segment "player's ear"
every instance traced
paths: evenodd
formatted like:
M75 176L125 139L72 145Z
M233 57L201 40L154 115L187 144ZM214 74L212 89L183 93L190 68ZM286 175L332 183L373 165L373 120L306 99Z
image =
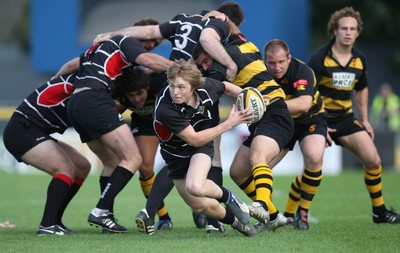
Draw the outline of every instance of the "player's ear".
M289 63L290 63L292 58L291 54L288 54L287 57Z

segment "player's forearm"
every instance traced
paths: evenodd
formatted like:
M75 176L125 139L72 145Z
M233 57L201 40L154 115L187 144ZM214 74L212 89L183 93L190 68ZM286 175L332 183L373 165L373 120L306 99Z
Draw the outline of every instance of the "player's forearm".
M220 41L219 35L216 32L216 31L211 28L206 28L201 34L199 41L203 48L212 58L228 68L230 68L234 65L236 65L228 54Z
M214 127L197 132L196 133L196 134L191 137L186 139L181 137L183 139L189 144L192 146L196 147L200 147L205 145L212 141L216 138L221 135L225 132L231 129L236 125L231 121L227 120L223 122Z
M137 57L135 62L138 64L146 67L157 72L159 72L166 71L168 68L173 62L166 58L162 56L152 53L146 53L142 54Z
M79 57L77 57L73 59L64 64L52 78L53 79L62 75L69 74L73 73L79 70L79 68L80 62Z
M312 103L312 96L308 95L304 95L291 99L285 101L288 107L289 112L292 114L307 113L311 107Z
M117 35L124 35L134 37L141 40L154 39L163 39L158 26L152 26L148 25L150 26L134 26L128 27L118 30L101 34L97 35L95 39L94 38L94 43L97 43L102 42L113 37Z
M360 91L356 91L355 94L356 101L359 114L362 121L368 121L368 89L366 88Z
M241 32L238 26L237 27L235 23L233 23L227 16L226 22L229 26L231 30L232 35L233 34L240 34Z
M227 96L234 98L236 98L242 90L240 87L229 82L224 81L223 83L225 84L225 89L224 94Z

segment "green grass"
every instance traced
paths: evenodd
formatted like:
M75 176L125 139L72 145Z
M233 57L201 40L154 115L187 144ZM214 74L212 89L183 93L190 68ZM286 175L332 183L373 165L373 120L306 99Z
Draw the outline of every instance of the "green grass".
M363 182L362 171L347 171L339 177L324 177L319 191L315 198L310 212L313 220L308 231L298 231L288 226L273 232L261 232L256 238L248 238L236 233L232 228L227 227L228 234L208 234L194 227L190 210L179 197L175 190L167 197L166 201L169 212L174 222L174 230L167 232L158 232L151 237L138 233L134 223L134 217L145 204L136 175L116 200L115 212L121 224L128 226L129 233L122 235L101 235L100 230L89 226L86 222L87 215L97 202L99 196L98 175L90 175L80 192L71 203L64 216L64 222L75 231L74 235L61 237L52 236L38 237L35 233L43 211L46 190L50 177L45 175L21 175L0 173L0 220L9 220L16 224L16 228L10 229L0 228L0 252L7 252L165 252L331 252L398 252L400 248L400 225L377 225L372 222L370 201ZM389 206L400 208L399 186L400 175L393 172L386 172L383 176L385 202ZM278 208L283 212L286 201L287 191L293 177L274 177L274 200ZM227 176L224 184L236 190L243 199L250 203Z

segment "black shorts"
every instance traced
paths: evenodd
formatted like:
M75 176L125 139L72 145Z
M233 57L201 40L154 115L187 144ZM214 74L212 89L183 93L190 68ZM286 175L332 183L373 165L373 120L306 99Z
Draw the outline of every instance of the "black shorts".
M161 154L166 163L168 167L168 176L174 179L182 179L186 176L190 163L190 161L191 157L185 158L181 158L174 156L173 156L161 149ZM214 149L213 142L211 142L206 145L201 147L199 147L194 149L192 155L199 153L203 153L207 155L212 159L213 159Z
M52 137L47 133L32 123L26 118L18 113L14 113L8 122L4 130L3 137L4 144L6 148L15 158L18 162L22 162L21 157L27 152L33 148L37 145L47 140L52 140L57 142L57 140Z
M132 114L131 117L131 130L133 135L136 136L156 136L155 129L154 131L153 123L152 119L150 119L140 116L136 114Z
M84 143L98 139L105 134L112 131L126 123L123 119L122 115L118 112L114 100L106 91L93 89L89 89L78 92L72 95L68 103L67 110L68 116L72 125L79 134L82 142Z
M268 106L261 120L254 124L249 125L249 130L250 134L247 138L243 143L243 146L250 147L252 141L255 136L260 135L267 136L275 140L278 144L280 149L282 149L288 144L291 139L293 135L294 129L294 123L292 118L283 99L279 99Z
M332 129L336 129L336 132L329 133L333 141L338 145L343 146L338 139L339 138L343 136L351 135L351 134L362 131L366 131L365 130L361 123L355 118L353 113L349 113L342 116L337 117L333 118L328 118L328 127Z
M294 133L292 138L288 145L284 148L287 148L292 151L295 145L296 141L301 142L302 139L308 135L317 134L324 136L326 139L327 129L327 118L325 113L321 113L310 118L305 119L300 122L296 122L296 119L295 122Z

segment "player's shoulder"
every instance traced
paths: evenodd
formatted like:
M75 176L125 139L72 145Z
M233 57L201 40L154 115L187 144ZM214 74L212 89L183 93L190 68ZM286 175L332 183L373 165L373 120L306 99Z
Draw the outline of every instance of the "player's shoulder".
M224 84L220 81L216 79L207 77L205 77L204 80L204 82L199 88L212 91L216 89L216 87L224 86Z
M290 62L289 68L292 68L298 71L299 72L312 72L312 71L311 67L306 64L306 63L299 59L298 58L292 57L291 64Z
M323 44L325 45L322 45L315 49L311 54L310 59L320 58L324 58L328 53L330 50L330 48L328 44Z
M366 61L366 56L359 48L355 47L352 48L352 53L354 57L358 57L364 61Z
M201 20L206 13L208 13L208 11L201 11L203 12L193 14L181 13L176 14L170 21L169 23L175 23L178 21L187 21L196 22L201 21Z

